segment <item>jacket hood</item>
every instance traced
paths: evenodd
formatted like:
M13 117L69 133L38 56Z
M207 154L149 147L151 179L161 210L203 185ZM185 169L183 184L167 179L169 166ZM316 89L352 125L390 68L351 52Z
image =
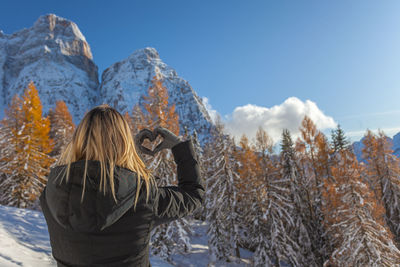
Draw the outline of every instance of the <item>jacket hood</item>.
M114 171L114 182L116 202L112 196L111 191L108 186L106 193L99 191L99 183L101 175L100 162L93 160L87 160L87 171L84 198L81 204L81 197L83 186L83 177L85 165L85 160L82 160L71 163L69 179L67 183L64 177L60 185L60 176L66 175L66 164L53 167L50 170L46 187L46 202L53 217L63 228L81 232L91 232L100 231L111 225L127 212L133 206L136 193L137 183L137 174L130 170L119 166L115 166Z

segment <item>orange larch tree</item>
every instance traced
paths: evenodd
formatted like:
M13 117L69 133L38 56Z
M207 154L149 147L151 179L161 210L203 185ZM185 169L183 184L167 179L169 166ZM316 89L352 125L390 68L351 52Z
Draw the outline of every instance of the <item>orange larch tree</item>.
M169 106L169 99L168 92L167 88L163 84L163 80L156 76L155 75L151 81L152 85L148 89L148 96L143 96L144 102L144 108L147 113L147 117L145 113L146 127L153 131L155 126L161 126L167 128L175 134L179 136L179 119L178 115L175 110L175 103Z
M382 216L385 212L383 206L377 201L373 192L362 176L361 169L354 154L347 149L343 149L334 153L335 158L334 163L331 167L331 172L334 179L327 180L324 184L326 190L322 192L327 202L325 213L325 225L327 230L326 234L330 237L334 247L329 259L324 264L324 266L396 266L400 265L400 252L392 242L392 234L383 221Z
M2 183L1 189L2 203L19 207L34 207L37 199L44 187L50 166L55 161L48 155L52 150L54 145L53 140L49 138L50 124L50 119L42 117L42 105L35 85L31 82L25 90L24 94L21 100L16 99L6 113L7 118L3 120L4 127L9 130L9 140L14 152L2 157L3 164L2 168L6 173L6 178ZM21 106L14 105L19 103ZM14 125L18 125L17 129Z
M138 103L133 108L131 120L134 135L142 129L146 128L152 131L158 126L165 127L178 136L180 131L179 124L179 117L175 110L175 104L170 105L169 100L168 91L160 77L156 75L152 79L146 95L141 96L143 107ZM188 234L192 232L190 225L186 218L181 218L168 224L162 224L153 229L150 240L152 253L168 261L172 260L170 256L174 253L178 253L187 252L191 246ZM142 156L147 166L154 170L154 174L156 178L158 186L178 185L176 166L171 150L164 149L152 157L148 155L144 154ZM146 138L142 144L152 150L162 141L162 137L158 136L156 140L151 142Z
M329 255L330 245L324 234L322 206L324 205L322 198L323 184L325 179L329 176L329 172L326 171L329 164L329 146L325 136L317 128L314 122L306 115L302 121L299 129L300 131L300 136L296 142L296 150L298 154L300 174L303 180L304 185L309 188L308 190L311 203L310 204L312 208L310 226L313 231L310 231L310 236L312 240L313 249L319 264L323 263Z
M386 210L385 215L385 220L394 235L396 245L400 248L400 177L400 159L393 155L392 145L391 142L385 134L380 130L377 136L368 129L363 141L364 147L363 152L363 156L367 163L365 170L367 178L371 186L374 190L378 202L382 203Z
M57 158L57 154L58 156L64 148L67 143L71 141L73 133L75 129L75 125L73 122L72 117L65 102L61 100L56 102L56 108L49 110L49 116L51 128L50 131L50 138L54 140L54 146L53 150L50 154L50 156Z

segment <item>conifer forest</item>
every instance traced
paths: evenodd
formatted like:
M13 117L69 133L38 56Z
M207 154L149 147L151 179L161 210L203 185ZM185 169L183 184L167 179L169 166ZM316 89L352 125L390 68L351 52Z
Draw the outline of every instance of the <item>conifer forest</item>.
M233 256L240 257L239 248L245 248L253 252L253 262L255 266L400 266L400 159L393 155L392 145L383 131L375 133L367 129L363 139L362 161L358 161L346 134L339 126L327 137L308 116L304 117L299 128L300 135L296 138L287 129L283 129L277 152L267 129L259 128L255 137L251 141L244 133L238 141L226 133L223 122L218 118L207 142L201 146L194 129L180 129L179 117L174 104L169 101L167 90L162 81L155 76L147 92L129 113L122 114L129 123L133 136L145 127L151 130L158 126L166 127L177 135L184 132L184 139L192 138L197 154L200 171L205 182L206 197L202 207L196 210L192 217L208 223L208 242L211 261L223 260L230 262ZM46 183L50 167L54 166L58 157L70 140L76 127L67 106L63 100L57 100L55 105L47 114L43 114L40 98L36 85L32 81L26 88L23 95L15 95L0 124L0 204L22 208L40 210L38 198ZM171 254L187 251L190 246L188 235L191 231L188 216L158 227L151 233L151 252L168 261ZM170 150L162 150L154 156L141 155L145 164L155 171L159 186L177 185L176 166ZM144 146L156 146L157 141L152 144L146 139Z

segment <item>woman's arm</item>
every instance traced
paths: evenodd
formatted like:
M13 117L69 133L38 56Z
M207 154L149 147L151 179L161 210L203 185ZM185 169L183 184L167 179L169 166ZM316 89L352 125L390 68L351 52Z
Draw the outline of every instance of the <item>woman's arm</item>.
M176 219L181 218L192 213L192 212L203 204L205 195L204 182L200 174L197 160L191 139L181 142L171 148L177 168L178 180L178 186L170 186L158 187L158 190L155 190L153 208L153 228L161 224L170 222Z

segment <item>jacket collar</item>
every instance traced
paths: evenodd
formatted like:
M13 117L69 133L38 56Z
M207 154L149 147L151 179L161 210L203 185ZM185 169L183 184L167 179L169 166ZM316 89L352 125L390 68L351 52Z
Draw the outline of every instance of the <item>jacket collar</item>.
M99 184L101 172L100 165L100 161L92 160L88 160L87 165L87 172L84 198L81 204L81 195L83 187L83 177L85 165L85 160L80 160L75 162L71 163L69 180L67 183L64 176L61 184L58 175L65 176L67 165L60 165L51 168L46 187L46 202L53 217L63 228L70 229L81 232L90 232L102 230L116 222L122 216L132 207L135 197L137 185L137 174L130 170L119 166L115 166L114 171L114 184L117 203L115 203L107 182L107 193L99 192ZM107 163L106 169L109 167Z

